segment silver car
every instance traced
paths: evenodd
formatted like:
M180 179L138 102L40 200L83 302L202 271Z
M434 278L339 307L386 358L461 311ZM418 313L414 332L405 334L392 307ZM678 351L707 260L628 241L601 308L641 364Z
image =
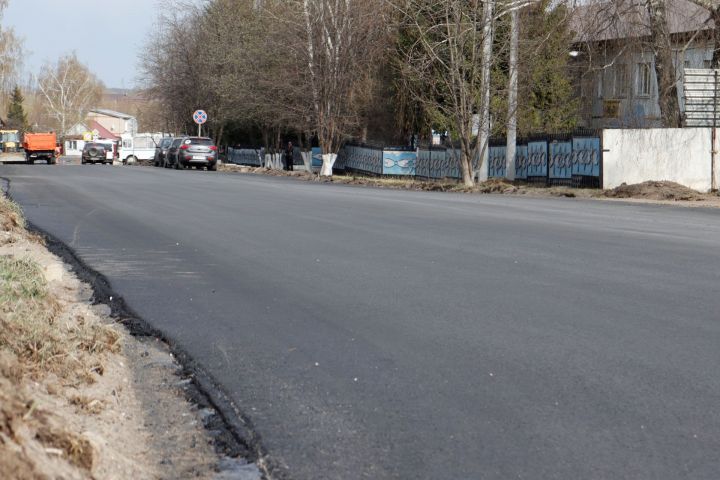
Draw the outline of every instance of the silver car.
M218 149L211 138L203 137L183 137L181 142L174 154L176 160L173 165L175 169L181 169L194 167L198 169L206 168L210 171L214 171L217 169Z

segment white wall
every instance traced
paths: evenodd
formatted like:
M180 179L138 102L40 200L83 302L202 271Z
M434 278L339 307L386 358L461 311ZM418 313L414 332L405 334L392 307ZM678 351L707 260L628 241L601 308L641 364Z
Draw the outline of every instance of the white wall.
M617 187L623 183L630 184L653 180L662 181L672 181L703 192L711 189L711 128L686 128L682 129L608 129L603 131L603 188L608 189ZM720 166L720 152L717 156L717 165ZM720 177L716 171L716 179Z
M84 146L86 142L82 140L76 140L70 141L66 140L64 143L64 151L66 156L81 156Z

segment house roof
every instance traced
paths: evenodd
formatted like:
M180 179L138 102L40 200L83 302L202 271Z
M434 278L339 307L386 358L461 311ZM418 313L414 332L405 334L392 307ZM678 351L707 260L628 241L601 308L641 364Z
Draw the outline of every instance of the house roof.
M107 116L128 120L134 118L134 116L127 114L107 109L94 109L89 111L92 113L96 113Z
M575 32L575 42L593 42L646 37L650 35L650 20L646 2L639 0L610 0L590 3L576 7L572 12L571 23L571 30ZM688 0L668 0L666 4L666 13L669 30L671 35L707 30L711 30L715 27L708 10Z
M111 132L95 120L91 120L88 122L88 126L91 131L97 131L100 138L107 139L116 140L120 139L120 137Z

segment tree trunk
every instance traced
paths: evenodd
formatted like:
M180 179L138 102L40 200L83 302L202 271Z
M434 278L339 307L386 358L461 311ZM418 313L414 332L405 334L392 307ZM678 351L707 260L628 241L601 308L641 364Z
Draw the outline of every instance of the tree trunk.
M481 86L482 90L481 99L480 122L480 129L478 139L479 165L479 180L485 180L485 175L482 174L487 163L488 149L490 130L490 99L493 38L493 24L494 4L495 0L486 0L483 9L483 32L481 66Z
M518 103L517 99L518 87L518 55L519 33L519 10L515 9L511 14L510 50L509 55L509 70L508 103L507 138L506 151L506 178L511 181L515 179L515 163L516 149L517 127L517 111Z
M711 17L713 21L715 26L713 30L713 45L712 68L716 69L720 67L720 6L717 7L711 10Z
M326 154L322 154L323 164L321 170L321 176L333 176L333 167L335 162L337 158L337 154L333 153Z
M673 61L673 55L666 12L666 0L650 0L649 7L649 12L652 48L655 56L655 70L658 86L658 99L663 125L667 127L679 127L681 123L680 111L677 90L676 70Z

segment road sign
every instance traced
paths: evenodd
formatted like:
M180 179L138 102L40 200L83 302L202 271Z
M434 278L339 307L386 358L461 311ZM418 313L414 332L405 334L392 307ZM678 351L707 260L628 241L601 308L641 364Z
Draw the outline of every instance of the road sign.
M193 113L193 119L196 124L201 125L207 122L208 118L208 117L207 113L203 110L198 110Z

